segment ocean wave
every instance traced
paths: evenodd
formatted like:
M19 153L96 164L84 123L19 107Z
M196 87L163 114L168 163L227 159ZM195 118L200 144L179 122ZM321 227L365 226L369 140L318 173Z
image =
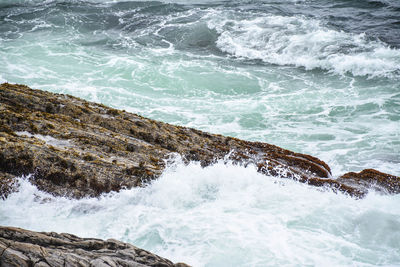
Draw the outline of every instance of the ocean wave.
M147 186L104 195L99 198L88 198L77 200L54 197L38 190L25 180L20 180L19 192L14 193L5 200L0 200L0 224L14 226L39 231L52 231L73 233L84 237L115 238L132 243L175 261L181 261L197 266L225 266L312 265L348 266L352 265L373 266L377 264L396 265L400 260L398 252L400 232L399 195L387 196L371 192L365 199L355 200L343 194L336 194L290 180L264 176L256 171L254 166L245 167L221 162L203 169L198 163L185 164L176 160L160 178Z
M398 76L400 72L400 50L392 48L378 40L370 40L366 34L354 34L335 30L322 25L321 21L300 16L289 16L267 15L260 17L242 19L226 12L211 12L208 16L208 27L215 30L219 35L215 45L222 51L236 57L243 58L261 60L267 63L282 65L292 65L310 70L319 68L338 74L350 73L355 76L368 76L391 77Z

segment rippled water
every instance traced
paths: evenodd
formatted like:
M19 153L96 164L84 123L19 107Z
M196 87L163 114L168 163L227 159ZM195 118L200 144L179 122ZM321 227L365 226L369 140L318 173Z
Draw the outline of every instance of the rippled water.
M358 0L214 1L200 0L154 1L0 0L0 81L26 84L35 88L70 94L163 121L246 139L268 142L285 148L319 157L332 167L334 176L350 171L372 168L400 176L400 3L396 0ZM120 238L172 258L198 265L280 265L284 264L337 265L400 265L398 237L399 223L399 198L374 195L360 201L286 181L285 186L260 176L251 169L217 166L201 170L196 164L167 171L161 180L146 189L137 189L95 200L71 202L58 198L44 204L30 196L36 190L23 183L24 190L1 204L0 222L35 229L73 232L81 235ZM20 218L12 203L19 200L37 212L49 214L46 223L38 222L34 211L30 220ZM167 196L172 197L166 209L170 215L154 215L164 209L155 202ZM225 184L242 183L243 191ZM208 192L210 199L205 200L197 190ZM179 182L182 187L171 188L167 185ZM93 227L89 218L99 218Z

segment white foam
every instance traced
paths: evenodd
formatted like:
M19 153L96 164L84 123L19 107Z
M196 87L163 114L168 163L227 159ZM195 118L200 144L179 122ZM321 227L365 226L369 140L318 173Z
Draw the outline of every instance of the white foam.
M203 169L195 162L187 166L179 162L167 169L161 178L144 188L137 188L106 195L98 199L69 200L64 198L55 198L39 191L23 179L19 191L0 203L0 224L17 226L40 231L68 232L87 237L115 238L130 242L176 261L181 261L197 266L230 266L303 265L334 266L355 265L359 266L394 265L400 263L400 219L399 196L383 196L372 193L366 199L356 200L344 195L325 191L289 180L270 177L259 174L253 166L247 168L221 163Z
M288 17L272 15L265 15L250 19L230 18L234 15L227 12L212 11L207 16L209 28L216 30L220 35L217 41L218 48L234 56L252 59L259 59L269 63L281 65L293 65L299 67L303 67L308 70L319 68L340 74L351 73L356 76L390 76L400 71L400 50L391 48L379 41L368 40L365 34L353 34L324 27L318 20L298 16Z

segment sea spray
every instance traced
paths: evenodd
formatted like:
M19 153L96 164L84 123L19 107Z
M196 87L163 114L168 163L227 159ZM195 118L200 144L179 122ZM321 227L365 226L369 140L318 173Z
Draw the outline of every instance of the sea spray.
M357 265L361 266L396 265L400 263L400 220L399 195L381 195L371 191L365 199L357 200L340 193L336 194L328 189L312 187L290 180L258 174L254 166L245 167L221 162L203 169L198 163L185 164L177 162L165 170L161 177L147 186L103 195L99 198L75 200L54 197L39 191L26 180L21 179L19 192L13 194L0 204L0 221L2 225L18 226L32 230L66 232L88 237L113 238L132 243L175 261L183 261L196 266L265 266L288 265Z

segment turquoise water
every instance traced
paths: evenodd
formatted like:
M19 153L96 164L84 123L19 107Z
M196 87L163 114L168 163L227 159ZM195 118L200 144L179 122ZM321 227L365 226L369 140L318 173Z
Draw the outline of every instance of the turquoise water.
M311 1L273 3L269 1L220 3L198 2L188 4L163 2L35 1L1 1L0 58L0 79L54 92L70 94L163 121L250 140L265 141L285 148L319 157L331 165L335 176L347 171L358 171L364 168L372 168L399 175L400 127L400 50L396 48L399 26L392 26L392 43L388 44L371 34L355 31L354 21L347 22L354 32L331 26L338 21L338 13L348 9L347 19L351 18L354 7L345 1L349 8L333 7L328 1L318 9L322 17L308 15L309 9L318 3ZM386 23L399 20L398 6L383 6L381 10L387 12ZM359 13L370 11L374 15L369 5L362 6L358 0L353 2L360 4ZM362 27L364 23L373 23L366 19L357 22ZM333 13L323 17L324 12Z
M73 95L159 120L249 140L268 142L294 151L313 155L327 162L336 177L345 172L372 168L400 176L400 6L398 1L266 1L21 1L0 0L0 81L26 84L34 88ZM67 231L87 236L112 237L128 241L175 260L181 260L199 266L269 265L353 265L400 265L398 237L400 226L399 198L374 195L365 200L358 201L289 182L284 186L262 180L264 190L252 189L251 184L261 178L251 168L221 167L201 169L193 165L187 167L179 165L178 170L171 168L159 182L165 186L184 177L190 177L178 189L189 193L173 200L167 208L146 199L178 194L170 191L154 193L134 190L110 197L116 204L143 207L136 213L112 213L113 205L109 206L102 200L87 200L71 204L57 213L62 198L46 204L27 196L38 193L32 188L13 195L28 207L49 212L48 223L42 224L33 216L28 220L21 220L10 199L0 207L0 223L40 230ZM71 211L73 205L85 205L94 201L100 210L93 213L99 224L93 228L87 221L89 206L81 211ZM217 195L232 178L243 182L244 191L228 187L227 195ZM149 223L164 207L171 213L156 223ZM190 191L191 186L212 195L204 200L201 193ZM199 200L183 208L180 203L192 198ZM247 202L227 205L237 198L251 199ZM289 206L296 201L299 213ZM141 217L129 224L129 218Z

